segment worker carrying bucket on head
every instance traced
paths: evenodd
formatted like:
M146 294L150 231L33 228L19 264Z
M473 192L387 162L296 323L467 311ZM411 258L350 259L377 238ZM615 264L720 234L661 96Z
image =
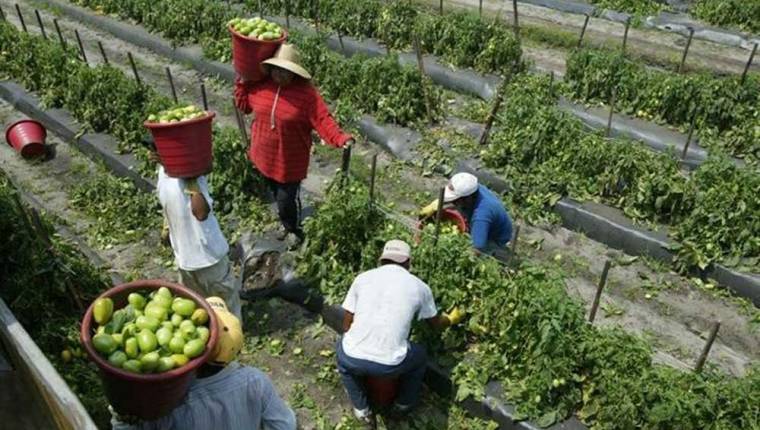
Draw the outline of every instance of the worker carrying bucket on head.
M483 185L479 185L477 177L469 173L463 172L453 175L444 189L444 205L448 204L452 205L466 218L472 240L473 247L479 252L493 254L499 250L504 248L511 239L513 226L512 221L502 202L493 192ZM436 199L420 211L420 216L424 218L435 216L440 202Z
M300 202L299 193L301 181L307 177L313 129L330 146L342 148L352 145L354 141L352 136L342 131L331 115L326 104L311 80L311 75L300 63L300 55L293 45L283 43L273 58L263 61L262 65L268 76L263 80L256 82L236 80L234 94L236 107L245 113L254 113L255 117L251 127L251 144L247 154L257 170L264 176L277 203L279 217L283 228L280 240L295 236L294 243L300 243L304 238L300 220Z
M219 328L218 341L209 361L200 368L183 402L168 415L153 421L142 421L133 417L120 416L112 410L112 425L114 430L150 429L163 430L249 429L290 430L296 429L296 419L294 413L278 395L270 379L260 370L242 365L235 360L243 345L243 334L240 322L228 309L224 301L218 297L208 297L207 301L214 310Z
M457 324L464 318L463 314L457 307L448 314L438 313L431 289L421 280L410 273L411 254L409 244L399 240L391 240L385 244L380 260L380 267L358 275L351 286L342 305L344 310L343 335L337 344L337 366L347 392L353 405L355 417L366 425L373 425L375 420L371 411L365 386L365 378L399 378L398 395L393 406L395 414L404 414L417 404L426 367L427 357L423 347L408 340L413 319L424 320L434 327L441 329Z

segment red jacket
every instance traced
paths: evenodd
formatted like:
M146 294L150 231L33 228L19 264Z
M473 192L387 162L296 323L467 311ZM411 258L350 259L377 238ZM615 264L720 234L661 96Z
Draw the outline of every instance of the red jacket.
M280 183L295 182L303 180L307 175L312 141L310 132L314 129L325 142L334 147L341 147L352 137L341 130L331 115L327 106L315 87L308 81L298 80L285 87L280 87L270 79L254 83L246 83L236 82L234 94L236 106L245 113L254 113L254 121L251 127L251 144L248 155L255 166L263 175ZM276 97L277 102L273 112Z

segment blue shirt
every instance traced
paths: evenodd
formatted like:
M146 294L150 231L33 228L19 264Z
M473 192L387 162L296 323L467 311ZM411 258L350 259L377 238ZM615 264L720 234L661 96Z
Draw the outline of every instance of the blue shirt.
M168 415L153 421L131 425L120 422L114 417L112 424L114 430L150 429L163 430L175 429L179 430L234 429L256 430L260 429L273 430L296 430L296 419L294 413L277 394L271 380L260 370L233 362L215 375L197 379L193 382L184 401Z
M511 240L512 234L512 222L500 199L496 195L483 185L479 185L473 211L470 220L470 231L473 247L481 251L485 249L490 241L501 247Z

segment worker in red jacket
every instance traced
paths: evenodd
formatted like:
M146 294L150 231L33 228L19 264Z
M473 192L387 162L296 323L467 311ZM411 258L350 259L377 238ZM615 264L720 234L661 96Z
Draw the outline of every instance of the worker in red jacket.
M311 75L299 63L299 54L293 45L283 44L274 56L262 63L269 76L258 82L236 80L234 96L236 105L243 113L254 113L251 144L248 151L249 158L268 182L277 203L279 216L284 229L281 239L285 239L290 234L295 235L298 243L304 239L300 223L300 183L307 176L312 140L311 133L314 129L327 144L339 148L353 144L352 136L342 131L331 115L325 102L311 81Z

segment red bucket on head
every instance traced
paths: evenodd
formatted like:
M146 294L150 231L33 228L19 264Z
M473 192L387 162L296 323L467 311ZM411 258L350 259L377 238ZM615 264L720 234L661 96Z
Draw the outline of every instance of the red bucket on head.
M387 377L367 376L365 380L367 387L368 397L372 405L376 407L385 407L391 405L397 396L398 392L399 384L398 378L394 377Z
M149 129L153 137L155 145L167 175L180 178L191 178L210 173L213 159L212 152L212 121L215 116L215 112L207 112L206 116L179 122L162 124L155 122L144 122L144 126Z
M261 65L263 61L273 57L278 48L287 40L287 32L282 28L282 37L274 40L260 40L245 36L237 32L230 26L228 29L232 36L232 60L234 69L244 80L254 82L262 80L265 76L264 72Z
M209 340L203 354L190 361L184 366L159 374L137 374L123 370L112 365L93 348L92 339L94 333L93 304L88 308L81 325L80 339L88 355L99 368L106 396L115 411L122 415L130 415L146 420L153 420L166 415L182 402L188 391L190 384L195 378L197 369L209 359L216 345L218 337L218 327L214 311L202 296L181 285L159 280L141 280L120 285L108 290L99 297L109 297L113 300L115 309L124 307L128 303L127 296L133 292L156 289L163 287L170 289L173 295L193 300L199 308L204 308L209 315Z
M8 127L5 135L7 143L11 146L25 158L34 158L46 154L45 141L47 133L45 128L37 121L30 119L26 119L15 122Z

